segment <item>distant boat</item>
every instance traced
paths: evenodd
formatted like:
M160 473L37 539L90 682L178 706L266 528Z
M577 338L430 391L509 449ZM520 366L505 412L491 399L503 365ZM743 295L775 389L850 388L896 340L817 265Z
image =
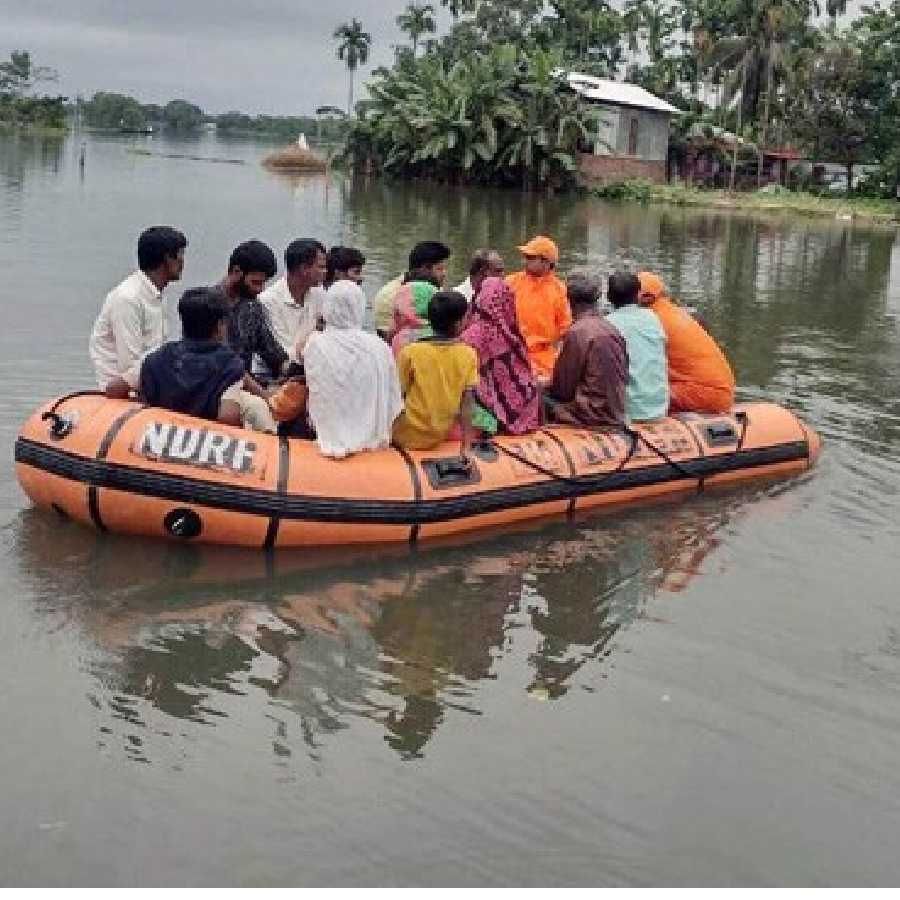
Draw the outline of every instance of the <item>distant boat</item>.
M119 132L123 134L137 134L148 135L153 133L154 131L153 127L149 125L135 128L120 127Z

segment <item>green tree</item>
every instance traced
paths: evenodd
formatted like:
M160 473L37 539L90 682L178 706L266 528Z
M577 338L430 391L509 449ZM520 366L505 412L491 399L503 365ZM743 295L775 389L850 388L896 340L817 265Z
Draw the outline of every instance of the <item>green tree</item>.
M869 145L873 117L877 115L877 87L859 45L850 35L834 35L810 61L807 83L799 119L796 125L797 133L805 138L816 159L824 158L842 163L846 169L848 193L852 188L854 166L872 152Z
M196 131L202 127L204 114L201 108L183 99L176 99L168 102L163 109L163 121L165 126L172 130L182 132Z
M146 114L140 103L133 97L112 92L97 92L83 106L84 123L92 128L137 130L145 127L147 122Z
M333 36L339 43L336 52L338 59L345 62L349 73L348 116L352 116L354 111L354 82L356 69L367 62L371 45L371 35L363 30L362 23L354 17L350 23L344 23L335 29Z
M410 3L402 13L396 17L396 23L400 29L410 37L413 56L417 56L418 43L423 34L436 33L436 23L434 17L434 7L430 4Z

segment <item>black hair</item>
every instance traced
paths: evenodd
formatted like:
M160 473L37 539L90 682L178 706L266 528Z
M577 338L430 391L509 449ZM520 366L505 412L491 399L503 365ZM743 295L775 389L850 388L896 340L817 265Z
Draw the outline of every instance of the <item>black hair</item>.
M209 340L213 338L218 326L228 315L228 306L227 299L221 291L215 288L203 287L195 287L185 291L178 302L178 312L181 320L183 338L190 340Z
M314 263L319 253L326 254L326 247L318 240L306 238L293 241L286 248L284 256L286 269L290 272L301 266L309 266Z
M632 273L624 272L617 272L609 276L608 287L608 298L611 304L616 308L637 302L640 291L640 282L637 276Z
M471 260L469 271L470 278L476 277L485 270L489 268L490 261L490 257L498 251L488 248L484 248L476 251Z
M139 268L143 271L152 271L164 263L168 257L175 257L181 249L186 248L188 241L183 233L169 226L154 226L144 230L138 238L137 251Z
M465 297L457 291L439 291L432 295L428 305L427 316L430 324L436 336L450 336L454 326L462 320L468 311L468 304Z
M261 272L268 278L274 277L277 267L275 255L268 245L258 240L249 240L240 244L233 250L229 259L228 269L239 268L245 275L254 272Z
M567 296L571 305L584 306L595 305L599 299L601 291L599 283L592 277L585 274L573 274L567 280L566 284Z
M452 252L445 244L434 241L427 241L416 244L409 256L409 270L414 271L429 266L435 265L448 260Z
M327 272L326 279L333 280L334 274L338 271L347 271L352 268L365 266L366 260L365 256L356 248L340 246L334 246L329 251L327 257Z

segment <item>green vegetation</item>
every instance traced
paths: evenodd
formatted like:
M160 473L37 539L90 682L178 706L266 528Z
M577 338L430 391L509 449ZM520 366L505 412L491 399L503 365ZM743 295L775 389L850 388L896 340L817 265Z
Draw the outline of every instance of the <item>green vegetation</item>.
M0 63L0 127L37 129L45 132L61 131L66 128L65 96L32 96L37 85L43 82L51 82L57 79L56 72L46 66L34 66L29 51L13 51L8 60Z
M635 203L666 203L674 205L762 211L781 211L813 216L824 216L834 218L850 218L887 223L900 223L900 206L893 200L862 197L837 197L790 190L773 186L749 193L733 193L722 190L705 190L670 184L662 185L645 180L635 179L605 185L590 190L591 194L605 200Z
M371 99L355 106L345 155L357 164L405 177L556 186L566 182L579 141L592 127L591 115L556 82L557 101L550 101L543 75L554 67L637 83L685 111L673 128L672 151L684 158L707 145L728 156L732 188L743 166L743 181L762 182L764 150L788 146L812 158L843 164L852 186L854 165L878 163L882 170L873 182L887 197L896 195L900 180L900 0L886 0L863 8L845 27L838 27L837 16L845 12L846 0L826 0L824 11L817 0L626 0L621 9L601 0L440 0L454 19L449 33L432 39L433 6L413 2L398 19L412 46L397 48L394 67L376 69L368 86ZM741 141L756 160L739 160Z

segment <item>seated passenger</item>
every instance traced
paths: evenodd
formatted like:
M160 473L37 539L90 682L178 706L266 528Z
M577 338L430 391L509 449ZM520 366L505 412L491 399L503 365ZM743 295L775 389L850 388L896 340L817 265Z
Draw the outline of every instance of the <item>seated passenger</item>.
M394 424L393 439L399 447L413 449L431 449L449 439L455 427L460 425L462 437L461 456L467 458L473 434L474 391L479 382L477 353L458 339L467 309L466 298L455 292L437 292L429 303L428 318L433 335L408 345L401 350L398 360L400 382L405 401L405 408Z
M229 312L226 299L218 289L201 287L187 290L180 299L178 309L182 324L182 340L169 342L145 357L140 374L140 395L147 404L223 423L274 433L275 425L266 402L244 390L245 366L240 357L224 343L226 335L226 322Z
M389 447L393 422L404 408L396 367L390 348L379 337L363 330L367 301L360 287L352 281L343 280L334 283L327 293L323 308L325 328L310 335L304 354L304 366L308 392L307 409L320 451L325 456L341 458L359 451L379 449Z
M628 421L649 421L664 417L668 414L669 396L666 361L666 337L658 318L649 310L639 305L640 282L633 273L619 272L610 276L608 286L608 299L614 308L606 320L619 331L625 340L628 358L628 382L626 390L626 417Z
M533 375L525 343L517 324L514 294L500 277L489 277L479 284L459 339L477 352L479 361L479 382L475 392L476 403L474 425L487 434L522 434L538 429L540 422L540 390Z
M628 380L628 356L624 338L608 320L600 315L597 304L600 294L600 285L586 275L573 275L567 281L567 294L574 321L565 337L554 369L551 387L544 400L549 420L564 424L590 426L620 426L625 423L626 387Z
M427 320L428 304L435 291L440 289L446 280L447 264L450 254L449 248L442 243L429 241L416 244L409 258L410 268L394 298L393 307L392 347L396 357L404 346L422 337L431 336L431 330Z
M470 304L479 291L486 278L502 278L505 273L505 264L498 250L487 248L476 250L471 260L468 277L454 289L465 297Z
M524 270L508 276L506 280L514 292L519 326L527 345L533 370L538 379L545 382L550 379L558 352L558 346L571 323L571 314L566 297L565 287L555 273L560 251L550 238L538 236L519 248L524 260Z
M141 364L146 353L159 348L166 339L166 311L162 293L166 286L181 277L187 240L181 232L167 226L155 226L142 231L137 246L138 268L107 295L92 330L89 343L89 351L99 388L112 397L125 398L138 387Z
M290 243L284 252L285 274L259 295L259 301L267 312L272 331L289 362L285 364L285 369L293 362L302 362L302 351L308 338L321 324L321 312L325 294L322 284L326 273L326 253L324 245L314 239L299 239ZM271 372L276 376L281 373Z
M269 316L260 299L268 281L276 274L276 258L270 247L260 240L249 240L238 245L230 254L226 277L216 286L224 295L229 307L227 326L227 343L243 360L247 372L251 373L254 360L258 361L258 369L269 377L281 377L288 365L288 354L281 346L274 333Z
M665 332L670 394L670 412L726 413L734 405L735 387L734 376L726 357L714 339L693 316L667 296L664 284L657 275L642 271L639 275L641 286L640 302L656 314Z
M360 285L363 280L362 270L366 262L365 256L356 248L338 246L334 246L329 251L326 258L326 273L323 286L326 290L339 281L348 280Z

